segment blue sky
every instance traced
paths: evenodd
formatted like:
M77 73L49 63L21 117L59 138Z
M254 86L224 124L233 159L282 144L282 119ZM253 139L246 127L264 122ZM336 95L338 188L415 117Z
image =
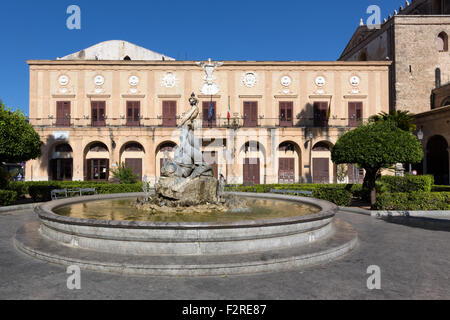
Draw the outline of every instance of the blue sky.
M371 4L380 6L383 18L405 3L403 0L353 0L349 1L327 0L318 1L292 0L230 0L226 1L208 0L173 0L169 1L139 0L113 1L100 0L42 1L21 0L17 1L0 1L1 18L0 23L1 48L0 53L0 97L7 106L22 110L28 115L29 91L29 73L26 59L55 59L106 40L125 40L180 60L204 60L210 57L214 60L336 60L357 27L360 18L367 20L366 10ZM66 27L67 7L74 4L81 8L81 30L70 30Z

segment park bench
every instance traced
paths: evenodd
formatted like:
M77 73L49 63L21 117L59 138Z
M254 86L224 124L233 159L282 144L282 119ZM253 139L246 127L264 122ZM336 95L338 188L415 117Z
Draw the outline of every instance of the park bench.
M77 189L56 189L51 191L51 198L52 200L56 200L60 199L67 198L70 196L78 195L81 196L88 193L97 194L97 192L95 188L79 188Z
M275 189L272 189L271 188L270 193L283 194L296 194L297 196L301 195L312 196L313 192L312 191L296 190Z

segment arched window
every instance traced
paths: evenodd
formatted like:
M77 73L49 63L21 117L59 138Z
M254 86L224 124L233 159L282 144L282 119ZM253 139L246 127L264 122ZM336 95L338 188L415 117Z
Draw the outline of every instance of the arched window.
M73 151L70 145L68 144L60 144L55 147L55 152L73 152Z
M291 151L295 151L295 147L293 143L289 142L285 142L281 144L280 143L279 150L279 151L286 152Z
M131 59L128 55L126 56L125 56L123 60L130 61L131 61Z
M89 149L89 151L94 152L107 152L108 150L108 149L106 145L100 142L99 142L92 144Z
M438 88L441 86L441 72L440 68L436 68L435 71L435 87Z
M450 96L448 97L446 97L443 101L441 105L442 107L447 106L449 106L450 104Z
M159 151L164 153L165 152L172 152L176 146L176 144L172 142L165 142L159 146Z
M144 149L141 144L134 142L130 143L129 143L125 146L124 151L129 152L144 152Z
M445 32L441 32L438 36L437 41L437 47L438 51L443 52L448 52L448 36Z
M331 145L330 147L330 143L323 141L316 143L312 149L314 151L330 151Z

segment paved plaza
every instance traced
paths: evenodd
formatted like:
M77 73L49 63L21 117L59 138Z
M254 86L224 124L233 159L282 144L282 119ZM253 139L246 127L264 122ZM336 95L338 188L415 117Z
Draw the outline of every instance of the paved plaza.
M337 217L351 223L358 233L359 245L357 249L342 259L324 265L283 272L239 276L205 277L190 278L186 277L159 277L125 276L95 272L81 271L81 290L68 290L66 284L68 276L65 267L46 263L32 258L18 251L14 246L13 241L16 230L25 224L36 219L31 210L0 214L0 299L173 299L177 300L212 299L252 300L293 299L450 299L450 281L449 277L450 263L450 232L396 224L360 214L339 212ZM371 290L367 289L367 268L373 264L381 268L381 290Z

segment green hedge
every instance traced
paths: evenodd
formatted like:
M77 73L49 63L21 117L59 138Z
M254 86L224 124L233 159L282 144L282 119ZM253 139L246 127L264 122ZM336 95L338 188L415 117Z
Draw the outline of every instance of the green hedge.
M347 206L351 204L352 196L361 197L362 193L362 184L288 184L271 184L267 185L257 185L251 186L233 185L226 188L227 191L242 192L268 193L271 189L280 190L312 191L314 199L315 198L326 200L334 203L340 206Z
M0 206L8 206L14 204L17 198L17 194L15 191L5 190L0 190Z
M325 187L333 187L343 189L349 191L353 194L357 194L362 191L362 184L304 184L276 184L256 185L252 186L236 185L230 185L225 189L228 191L245 192L249 192L268 193L271 189L282 190L282 189L287 190L312 191L318 188Z
M333 186L329 186L323 185L325 186L320 186L316 187L313 191L313 197L319 199L329 201L339 206L349 206L352 201L352 193L344 188L343 188L338 185Z
M17 193L17 197L20 198L24 198L28 193L28 188L29 184L25 182L10 182L7 188L7 190L15 191Z
M432 187L432 192L450 192L450 186L444 185L446 186L442 185L436 185Z
M376 206L378 210L393 210L397 211L400 210L450 210L450 192L422 192L400 193L392 193L386 192L377 196Z
M55 189L67 189L90 188L95 188L98 194L103 194L121 193L142 192L142 184L141 182L134 184L114 184L106 182L70 182L66 181L62 182L56 181L51 181L47 182L25 182L26 187L30 196L34 202L49 201L51 200L51 191Z
M413 192L431 192L434 181L434 177L431 175L414 176L412 175L405 175L404 177L392 176L383 176L381 179L381 193L385 192L394 193L399 193L406 192L404 193Z

